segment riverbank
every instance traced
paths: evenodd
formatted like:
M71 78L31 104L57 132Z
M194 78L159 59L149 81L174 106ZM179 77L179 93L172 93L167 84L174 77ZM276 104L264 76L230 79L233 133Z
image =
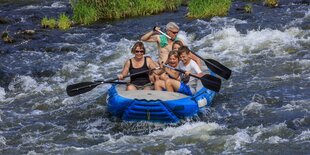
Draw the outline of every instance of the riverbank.
M188 6L189 11L187 16L191 18L210 18L216 16L225 16L228 12L231 4L231 0L220 0L216 1L208 0L197 0L193 1L177 0L171 0L167 1L163 0L130 0L132 1L125 0L111 1L101 0L97 1L83 0L75 0L77 1L70 0L73 11L73 18L76 22L88 25L98 20L107 20L124 18L128 17L145 16L157 14L163 12L172 11L176 11L182 4Z

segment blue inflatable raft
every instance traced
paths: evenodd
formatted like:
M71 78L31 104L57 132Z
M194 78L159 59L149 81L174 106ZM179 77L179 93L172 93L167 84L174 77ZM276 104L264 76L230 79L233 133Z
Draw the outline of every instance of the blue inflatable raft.
M106 97L108 110L112 115L122 119L126 121L147 121L165 123L178 123L180 119L189 118L196 115L200 109L211 105L213 99L216 93L214 91L204 88L200 82L197 82L196 93L192 96L188 96L180 93L163 91L147 90L125 91L125 85L114 85L108 90L107 99Z

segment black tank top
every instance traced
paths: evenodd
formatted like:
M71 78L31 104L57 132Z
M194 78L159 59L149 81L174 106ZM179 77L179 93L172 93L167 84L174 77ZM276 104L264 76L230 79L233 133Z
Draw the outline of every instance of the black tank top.
M146 84L150 83L149 76L147 72L146 73L138 74L140 75L131 76L131 83L138 86L142 86ZM147 62L146 58L148 57L144 57L144 63L142 67L138 68L134 68L132 64L132 60L130 58L130 65L129 70L130 74L132 74L140 72L146 70L148 70Z

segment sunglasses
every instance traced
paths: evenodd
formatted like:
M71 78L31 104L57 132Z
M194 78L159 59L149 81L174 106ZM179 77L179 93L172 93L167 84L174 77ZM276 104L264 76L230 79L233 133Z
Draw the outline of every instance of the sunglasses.
M144 50L136 50L135 53L140 53L144 54Z
M170 31L174 34L176 34L180 31L173 32L175 31Z

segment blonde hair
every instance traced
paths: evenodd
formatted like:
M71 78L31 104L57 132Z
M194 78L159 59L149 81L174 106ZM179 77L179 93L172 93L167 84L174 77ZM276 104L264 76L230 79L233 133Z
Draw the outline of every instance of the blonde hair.
M175 56L179 61L179 55L177 50L174 50L170 51L168 55L168 59L166 60L166 64L170 63L169 62L169 58L172 56Z
M135 43L132 48L131 51L132 54L135 54L135 51L137 47L141 47L139 48L143 49L145 55L146 50L145 52L145 48L143 42L139 41Z
M174 22L169 22L166 26L166 30L176 29L179 30L179 26Z

